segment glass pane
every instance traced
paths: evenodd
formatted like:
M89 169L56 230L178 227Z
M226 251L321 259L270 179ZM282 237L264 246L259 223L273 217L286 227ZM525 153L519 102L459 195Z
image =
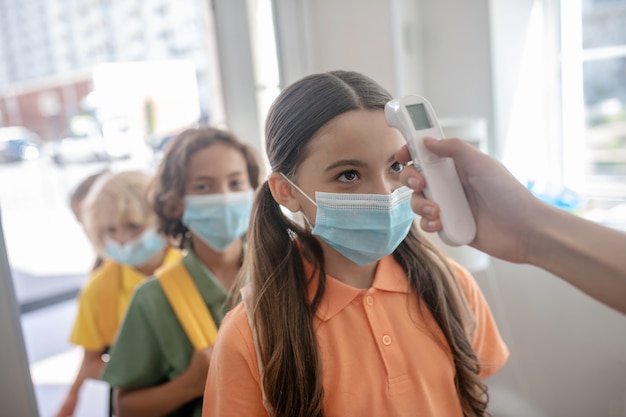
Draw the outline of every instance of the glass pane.
M626 0L585 0L583 3L583 49L622 45L626 44Z
M584 63L583 70L585 104L588 110L589 122L592 124L596 124L608 118L622 117L623 106L626 106L626 57L619 58L589 61Z
M0 207L16 295L20 308L25 341L41 416L55 415L72 382L82 355L68 340L76 314L76 294L85 282L94 261L93 248L70 209L69 196L86 177L106 169L116 172L131 169L153 171L168 140L179 131L192 125L208 123L223 124L224 118L211 1L200 0L0 0ZM108 387L94 383L84 387L75 417L105 417L108 409ZM0 416L5 411L0 403Z
M616 192L626 196L626 57L589 61L584 64L583 68L586 122L587 127L585 136L588 153L588 171L593 185L604 188L608 192Z

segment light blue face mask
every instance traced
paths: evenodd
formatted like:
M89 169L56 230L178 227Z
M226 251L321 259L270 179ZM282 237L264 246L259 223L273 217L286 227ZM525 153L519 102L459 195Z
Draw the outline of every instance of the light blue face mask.
M316 201L314 201L296 185L285 177L287 181L291 184L317 207L315 223L311 233L320 237L334 249L356 264L362 265L374 262L390 254L397 248L407 235L415 217L415 213L411 210L410 203L412 190L404 186L387 195L375 194L360 194L316 192Z
M166 247L166 240L152 228L148 228L140 235L136 238L124 244L120 244L112 239L105 239L105 255L110 258L119 263L129 265L133 267L138 267L146 264L152 258L160 252Z
M222 252L236 240L244 235L248 228L254 193L252 189L247 191L230 193L201 195L188 195L184 197L185 209L181 221L187 228L215 251Z

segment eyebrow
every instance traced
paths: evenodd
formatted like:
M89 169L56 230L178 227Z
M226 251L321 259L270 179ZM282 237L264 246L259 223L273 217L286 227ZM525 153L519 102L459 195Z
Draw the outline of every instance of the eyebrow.
M208 176L204 175L199 175L188 179L191 181L214 181L215 179L215 177Z
M205 175L198 175L198 176L190 178L190 181L213 181L218 180L214 177ZM245 175L245 171L235 171L228 174L227 173L227 178L231 178L238 177L242 175Z
M339 167L348 166L353 166L362 167L367 165L362 161L358 160L340 160L333 163L326 167L324 171L326 172L335 169Z
M329 171L338 168L338 167L349 166L363 167L367 165L365 162L358 160L340 160L333 163L326 167L324 171ZM390 156L387 162L390 163L396 161L395 153Z
M239 171L234 171L227 175L227 177L234 177L244 175L246 174L246 170L243 170Z

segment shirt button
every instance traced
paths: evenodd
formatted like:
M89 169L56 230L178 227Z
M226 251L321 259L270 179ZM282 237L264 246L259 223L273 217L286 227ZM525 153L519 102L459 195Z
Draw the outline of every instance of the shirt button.
M387 346L391 345L392 341L390 336L388 335L384 335L382 338L382 340L383 344Z
M369 306L373 306L374 302L374 300L372 296L367 296L366 299L366 304Z

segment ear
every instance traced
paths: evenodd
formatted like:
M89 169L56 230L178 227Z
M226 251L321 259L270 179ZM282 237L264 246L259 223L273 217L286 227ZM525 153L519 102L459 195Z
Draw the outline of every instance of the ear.
M294 187L279 173L275 172L268 177L268 184L272 195L276 202L285 207L294 213L301 211L302 207L295 195Z

